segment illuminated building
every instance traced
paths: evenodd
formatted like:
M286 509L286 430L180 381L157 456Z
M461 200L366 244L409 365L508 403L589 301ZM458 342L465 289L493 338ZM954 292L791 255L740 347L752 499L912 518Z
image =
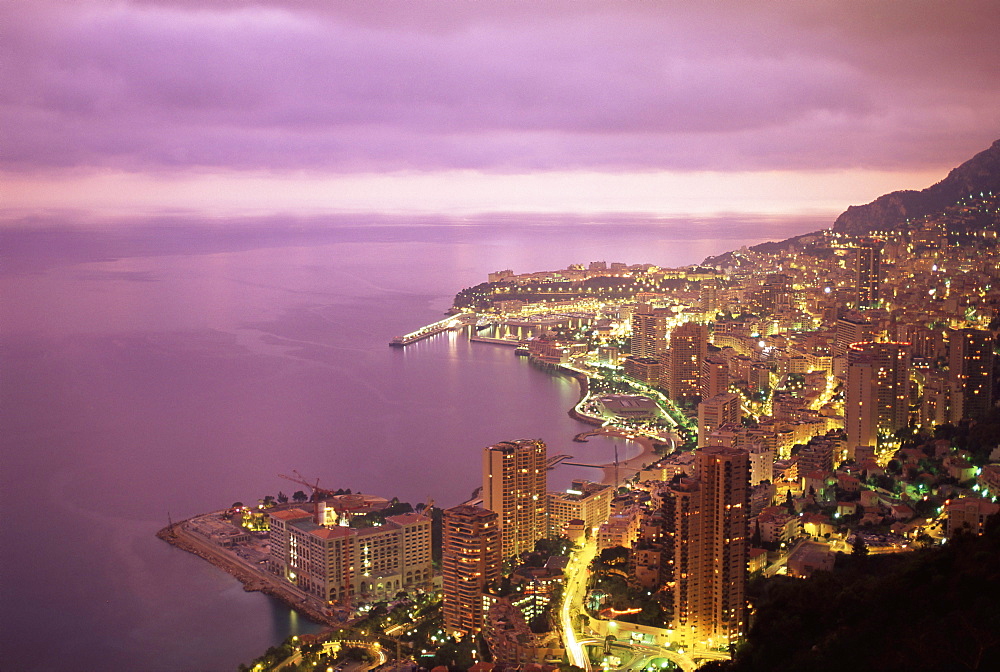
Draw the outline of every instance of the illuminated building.
M630 357L625 358L622 367L625 375L642 382L654 386L659 384L662 376L663 367L660 359L649 357Z
M646 309L646 310L632 314L632 330L631 353L633 357L642 357L657 358L666 351L666 312Z
M546 511L547 495L546 480L547 476L546 445L542 440L523 439L498 443L483 450L483 506L499 515L502 557L506 559L526 551L533 551L536 540L546 537L547 532Z
M704 358L702 364L700 385L702 401L729 390L729 365L725 358L720 355L709 355Z
M376 527L354 528L337 525L330 526L317 524L315 514L295 508L270 512L270 569L304 591L324 602L350 602L353 598L370 599L384 599L394 596L397 592L428 583L432 577L431 554L431 519L421 514L409 513L386 517L384 524Z
M445 629L450 633L475 634L482 630L484 622L483 597L487 585L500 578L502 559L498 515L491 510L465 505L461 505L443 511L443 556L443 610Z
M757 314L763 316L772 315L776 312L790 308L792 304L792 292L791 279L788 275L780 273L773 273L767 275L761 287L760 291L755 294L752 304L753 311Z
M577 520L582 521L587 529L591 529L606 521L610 515L613 492L611 485L594 483L587 481L574 481L571 488L564 492L548 492L548 512L549 536L558 536L564 534L564 528L570 521Z
M962 531L977 535L981 535L987 518L1000 512L1000 504L984 498L971 498L950 499L946 504L947 520L946 526L948 538Z
M719 302L718 298L719 294L718 281L714 279L701 281L699 287L699 306L702 311L708 313L713 313L719 309Z
M973 329L959 329L949 331L949 368L951 380L951 407L950 414L951 422L957 422L965 418L981 417L992 407L993 363L993 339L990 332Z
M836 334L833 355L836 357L846 355L852 343L871 341L875 332L875 325L869 320L858 313L852 312L837 319L835 330Z
M710 446L696 451L697 474L695 478L683 478L671 483L662 494L665 525L665 577L673 592L673 628L678 641L687 646L704 643L716 647L732 644L744 634L746 620L746 589L748 567L749 456L745 449Z
M704 447L708 442L708 438L710 433L726 424L736 424L740 422L741 415L740 398L736 393L722 393L698 403L698 447Z
M879 301L880 264L880 253L879 241L871 239L862 239L857 247L856 268L857 305L862 308L868 308L877 306Z
M854 460L858 447L876 447L878 435L887 436L909 425L910 371L910 344L898 342L882 343L853 343L848 353L848 367L844 409L845 425L848 441L847 457Z
M701 375L702 363L707 354L708 340L708 326L689 321L671 331L669 348L663 358L665 364L660 385L667 391L667 396L673 400L688 398L701 399Z

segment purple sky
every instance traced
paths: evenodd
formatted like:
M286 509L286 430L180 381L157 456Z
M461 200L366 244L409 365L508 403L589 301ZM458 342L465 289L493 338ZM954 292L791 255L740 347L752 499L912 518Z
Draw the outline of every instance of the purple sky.
M693 2L679 1L454 2L177 0L103 2L35 0L0 4L0 174L8 213L73 207L103 213L188 209L210 212L361 210L470 212L495 210L697 212L836 212L895 188L923 188L1000 136L1000 15L994 2Z

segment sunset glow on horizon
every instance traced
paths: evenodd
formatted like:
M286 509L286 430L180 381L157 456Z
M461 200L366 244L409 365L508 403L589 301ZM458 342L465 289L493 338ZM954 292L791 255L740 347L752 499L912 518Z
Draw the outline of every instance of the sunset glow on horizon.
M0 181L4 194L1 219L54 210L80 210L101 216L181 210L225 215L362 211L399 213L568 212L643 212L668 216L731 213L830 214L897 189L923 189L997 138L1000 101L998 22L988 3L919 3L900 13L892 6L829 2L706 6L702 3L555 2L513 3L194 2L166 1L7 3L0 11L5 28L0 115Z

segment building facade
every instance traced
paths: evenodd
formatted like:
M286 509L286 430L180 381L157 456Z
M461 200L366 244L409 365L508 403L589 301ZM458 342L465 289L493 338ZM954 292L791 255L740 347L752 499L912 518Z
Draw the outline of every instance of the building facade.
M549 536L558 536L564 534L566 527L571 521L578 520L583 522L585 528L592 529L607 521L610 515L613 486L585 481L574 481L571 488L564 492L548 492L548 524Z
M270 512L270 547L269 566L272 571L324 603L345 603L357 599L381 599L394 596L398 591L428 584L432 579L431 550L431 519L421 514L410 513L387 517L383 526L358 528L316 524L316 515L296 508Z
M487 447L483 454L483 506L499 515L502 558L507 558L534 549L535 542L547 535L546 507L547 503L547 454L545 442L539 440L523 439L503 442Z
M727 646L743 636L746 624L746 589L748 566L749 457L745 449L710 446L696 451L697 476L672 482L663 494L665 534L664 574L673 591L673 628L679 640L687 646L706 645L713 647Z
M707 355L708 341L708 326L690 321L671 331L669 348L663 358L664 366L662 374L661 385L667 392L667 396L674 400L691 399L701 399L701 383L702 363Z
M852 344L848 352L848 366L844 408L845 426L848 441L847 458L855 459L858 447L876 447L878 435L889 435L909 425L910 382L910 344L903 342L869 342Z
M949 369L951 380L951 405L950 418L953 423L965 418L981 417L992 407L993 367L993 339L990 332L976 329L958 329L949 331Z
M444 511L442 533L443 555L442 567L444 624L447 632L465 635L478 633L483 629L484 619L483 598L486 587L500 578L502 565L499 520L496 512L464 504Z
M658 358L666 351L666 316L664 312L651 309L646 309L640 312L634 313L631 318L632 328L631 354L635 357L641 357Z
M881 253L879 241L872 239L863 239L858 243L856 262L856 277L857 305L861 308L868 308L875 307L879 304L880 262Z
M701 401L698 406L698 447L705 447L708 443L708 438L711 432L727 424L739 424L741 416L740 396L734 393L725 392Z

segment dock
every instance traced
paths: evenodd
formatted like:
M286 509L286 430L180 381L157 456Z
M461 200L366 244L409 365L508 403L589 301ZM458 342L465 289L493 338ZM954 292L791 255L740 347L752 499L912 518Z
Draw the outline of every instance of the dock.
M394 338L390 341L389 345L393 347L403 347L436 334L465 326L468 322L467 313L460 313L425 326L413 332Z

